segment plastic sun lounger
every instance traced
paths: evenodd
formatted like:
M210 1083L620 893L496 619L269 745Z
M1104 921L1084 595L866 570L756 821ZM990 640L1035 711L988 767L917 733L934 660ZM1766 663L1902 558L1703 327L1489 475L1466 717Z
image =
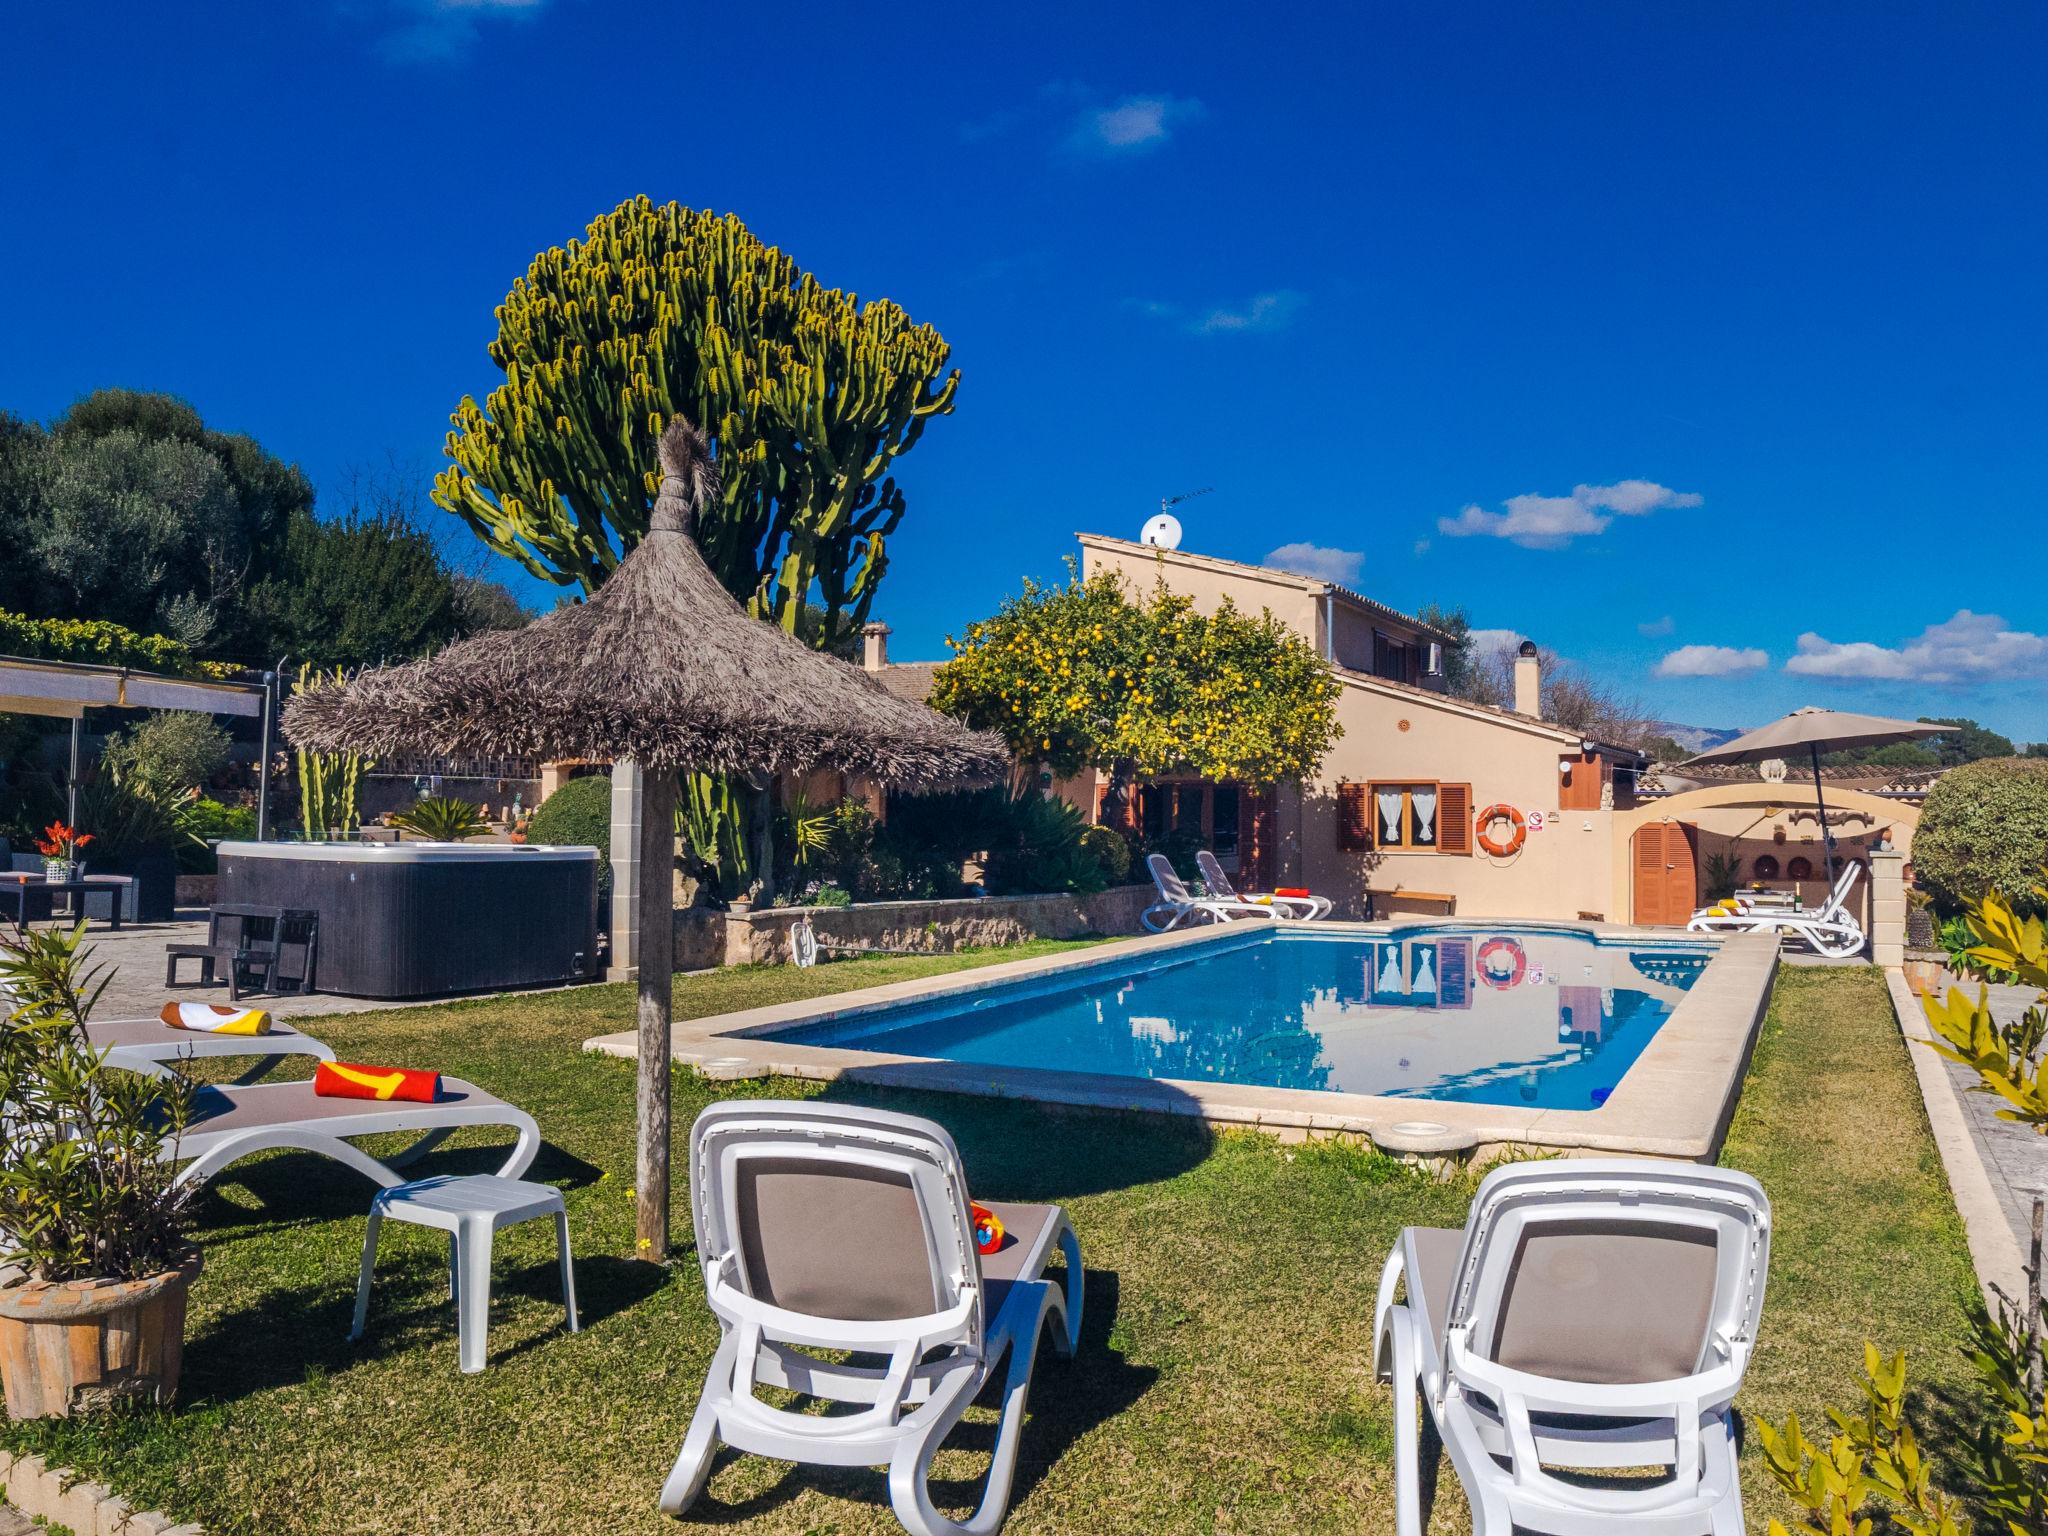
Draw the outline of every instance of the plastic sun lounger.
M1329 898L1315 896L1239 895L1213 852L1203 849L1195 856L1203 879L1209 890L1222 899L1232 901L1252 901L1275 908L1279 917L1309 921L1326 918L1334 906Z
M1814 912L1770 906L1738 904L1738 910L1731 913L1712 906L1693 913L1686 930L1701 933L1773 933L1798 939L1823 957L1838 959L1853 958L1864 950L1866 939L1863 929L1848 912L1845 904L1861 872L1860 864L1846 863L1826 902Z
M1152 933L1170 932L1190 918L1201 917L1214 922L1226 922L1249 916L1278 921L1282 918L1272 905L1244 901L1239 899L1197 898L1188 889L1164 854L1148 855L1147 864L1161 899L1140 914L1141 923Z
M332 1061L335 1053L323 1042L276 1021L264 1035L230 1035L170 1028L156 1018L120 1020L90 1020L85 1027L90 1046L105 1053L106 1065L154 1076L169 1075L177 1062L205 1058L260 1058L252 1070L259 1075L275 1059L296 1056Z
M1375 1306L1376 1374L1395 1389L1396 1536L1421 1536L1418 1394L1427 1405L1470 1502L1475 1536L1507 1536L1514 1528L1570 1536L1740 1536L1744 1529L1730 1409L1756 1343L1768 1267L1770 1211L1763 1189L1747 1174L1626 1158L1512 1165L1483 1181L1464 1230L1405 1228L1384 1269ZM1634 1477L1604 1486L1588 1472L1668 1466L1671 1475L1646 1488Z
M812 1103L736 1100L705 1110L691 1133L690 1172L697 1246L708 1297L723 1333L683 1446L659 1497L662 1511L681 1516L704 1489L718 1445L811 1465L888 1466L891 1506L911 1536L992 1536L1005 1518L1040 1332L1051 1318L1056 1349L1070 1355L1079 1342L1083 1274L1076 1235L1059 1206L989 1204L1008 1230L1000 1252L977 1255L962 1162L950 1135L930 1121L898 1113ZM968 1520L955 1522L934 1509L927 1485L933 1458L968 1406L1001 1369L1007 1354L1000 1416L983 1498ZM755 1392L762 1384L858 1408L841 1416L791 1412L769 1406ZM821 1349L888 1358L884 1367L830 1363L802 1351ZM1064 1254L1064 1286L1044 1277L1054 1246Z
M441 1097L432 1103L319 1097L307 1081L227 1087L205 1086L196 1092L193 1121L180 1140L165 1149L166 1160L187 1162L178 1175L180 1185L202 1186L231 1164L260 1151L291 1149L314 1152L352 1168L385 1189L405 1181L398 1171L459 1130L477 1126L502 1126L517 1132L516 1142L496 1174L518 1179L533 1162L540 1140L537 1124L529 1114L460 1079L441 1078ZM409 1131L423 1134L399 1155L382 1161L351 1144L351 1138Z

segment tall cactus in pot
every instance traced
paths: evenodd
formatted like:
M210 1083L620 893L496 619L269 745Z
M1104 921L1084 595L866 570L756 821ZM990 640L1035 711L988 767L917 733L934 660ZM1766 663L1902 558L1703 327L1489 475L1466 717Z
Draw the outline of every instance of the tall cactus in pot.
M303 833L308 841L324 841L338 833L346 835L359 826L358 793L360 777L367 760L355 753L320 753L299 749L296 753ZM300 667L293 692L304 692L317 674L309 663ZM332 675L337 682L343 678L343 669L335 668Z

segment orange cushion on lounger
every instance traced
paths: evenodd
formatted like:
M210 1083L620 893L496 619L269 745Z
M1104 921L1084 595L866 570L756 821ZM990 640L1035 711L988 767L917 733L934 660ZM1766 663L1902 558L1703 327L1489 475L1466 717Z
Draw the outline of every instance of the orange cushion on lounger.
M439 1096L440 1074L433 1071L382 1067L322 1061L317 1065L313 1083L316 1096L390 1101L435 1102Z
M1308 898L1311 894L1309 890L1305 888L1276 887L1273 894L1282 897Z

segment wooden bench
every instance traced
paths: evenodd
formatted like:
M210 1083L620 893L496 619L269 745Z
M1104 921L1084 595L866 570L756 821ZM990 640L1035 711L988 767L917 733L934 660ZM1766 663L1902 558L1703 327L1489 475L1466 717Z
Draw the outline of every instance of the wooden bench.
M1391 915L1397 910L1391 903L1427 903L1426 915L1452 915L1455 909L1456 895L1415 890L1404 888L1384 891L1367 888L1366 894L1368 902L1368 920L1374 920Z

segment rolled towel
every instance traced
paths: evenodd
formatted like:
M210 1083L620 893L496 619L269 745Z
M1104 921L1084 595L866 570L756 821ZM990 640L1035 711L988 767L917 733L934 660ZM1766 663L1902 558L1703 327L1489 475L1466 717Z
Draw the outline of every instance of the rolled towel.
M435 1102L439 1096L440 1073L432 1071L322 1061L317 1065L313 1082L316 1096L388 1101Z
M1278 897L1299 898L1309 898L1312 894L1307 888L1285 887L1276 887L1273 894Z
M236 1036L258 1036L271 1033L271 1021L266 1009L240 1008L208 1003L187 1003L169 1002L160 1011L158 1018L169 1028Z
M979 1202L970 1202L974 1243L979 1254L992 1254L1003 1246L1006 1229L1000 1217Z

